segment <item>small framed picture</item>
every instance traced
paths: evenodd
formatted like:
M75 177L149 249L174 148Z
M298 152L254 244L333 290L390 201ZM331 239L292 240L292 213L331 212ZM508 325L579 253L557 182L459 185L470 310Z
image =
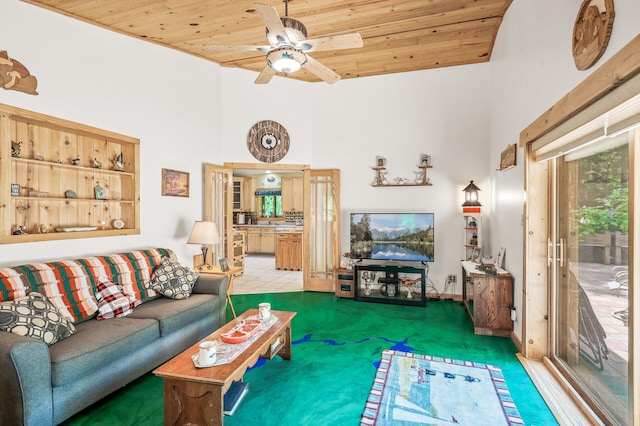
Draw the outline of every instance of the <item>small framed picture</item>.
M496 268L502 268L503 266L505 254L506 249L503 246L502 249L501 247L497 256L496 263L495 264Z
M431 156L426 154L420 154L420 165L424 166L428 166L431 165Z
M384 157L380 156L376 156L376 167L385 167L387 162L387 159Z
M223 271L229 271L230 268L229 265L228 259L225 257L219 259L219 264L222 272Z
M170 196L189 197L189 173L181 171L162 168L162 196Z
M11 196L19 196L20 194L20 185L18 184L11 184Z
M474 248L471 257L471 262L478 263L480 263L482 254L482 248L478 246Z
M500 166L499 171L503 171L507 170L516 166L517 158L517 144L510 144L505 150L501 152Z

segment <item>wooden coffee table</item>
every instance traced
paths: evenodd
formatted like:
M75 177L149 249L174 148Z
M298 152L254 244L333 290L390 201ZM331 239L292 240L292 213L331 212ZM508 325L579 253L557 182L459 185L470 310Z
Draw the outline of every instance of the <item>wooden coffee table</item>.
M199 342L152 372L164 380L164 425L183 425L187 424L206 425L223 425L223 396L234 381L241 381L248 368L256 364L259 358L271 359L277 355L286 360L291 360L291 321L296 312L271 311L278 319L269 329L231 363L207 368L196 368L191 358L199 349ZM221 333L228 331L236 325L238 321L258 313L258 309L251 309L225 325L201 341L218 340Z

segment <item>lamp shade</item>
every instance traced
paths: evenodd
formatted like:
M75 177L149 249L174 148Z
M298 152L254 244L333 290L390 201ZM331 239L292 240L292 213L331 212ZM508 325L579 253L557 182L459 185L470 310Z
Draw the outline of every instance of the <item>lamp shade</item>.
M468 184L463 190L465 193L465 201L462 206L482 206L478 200L478 192L480 189L473 182L471 179L469 186Z
M216 244L220 242L219 232L217 226L215 222L209 221L196 221L187 242L189 244L202 244L200 245Z

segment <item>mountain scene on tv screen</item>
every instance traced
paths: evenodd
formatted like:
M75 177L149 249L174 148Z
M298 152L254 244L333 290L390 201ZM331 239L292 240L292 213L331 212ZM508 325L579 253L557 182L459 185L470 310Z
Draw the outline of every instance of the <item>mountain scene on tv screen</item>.
M350 233L351 240L350 253L351 258L360 259L414 261L434 262L434 223L432 214L414 214L351 214Z

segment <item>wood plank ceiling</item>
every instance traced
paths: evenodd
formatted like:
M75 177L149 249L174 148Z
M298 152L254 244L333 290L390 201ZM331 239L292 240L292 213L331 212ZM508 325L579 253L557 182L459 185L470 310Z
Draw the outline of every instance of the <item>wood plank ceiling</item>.
M512 0L289 0L288 11L290 17L300 20L307 28L309 38L354 32L360 32L364 42L363 48L312 53L313 57L336 72L344 79L486 62L490 59L496 35L504 15ZM251 51L237 52L203 51L203 45L266 45L265 27L251 0L23 0L29 3L121 33L191 54L227 67L234 67L261 72L265 66L265 53ZM304 69L288 77L311 82L321 81ZM259 0L276 8L281 16L285 16L284 0Z

